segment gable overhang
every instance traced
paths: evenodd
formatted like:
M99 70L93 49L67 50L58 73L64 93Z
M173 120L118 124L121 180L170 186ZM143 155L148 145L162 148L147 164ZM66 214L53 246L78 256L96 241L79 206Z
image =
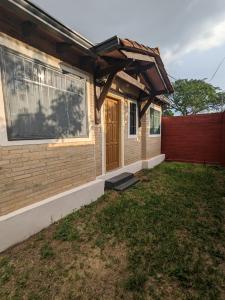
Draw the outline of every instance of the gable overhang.
M101 62L99 69L99 74L103 76L104 72L110 71L110 66L115 69L118 64L118 69L121 64L121 69L130 75L137 74L141 79L141 83L143 83L152 95L170 94L173 93L173 88L171 84L166 71L159 52L158 48L152 48L146 47L140 44L126 39L126 40L121 39L115 36L97 45L92 48L96 55L100 56L104 60L105 64Z

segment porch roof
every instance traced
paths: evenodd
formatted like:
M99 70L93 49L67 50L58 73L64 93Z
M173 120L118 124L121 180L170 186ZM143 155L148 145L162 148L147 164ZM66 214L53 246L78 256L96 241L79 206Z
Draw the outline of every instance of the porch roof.
M99 74L107 73L107 71L114 70L121 67L127 74L132 75L139 75L141 83L145 85L149 91L149 94L156 96L157 95L168 94L173 93L174 90L168 76L161 58L159 48L151 48L130 40L128 39L122 39L116 36L115 36L93 47L92 50L105 61L105 65L101 60L99 70Z

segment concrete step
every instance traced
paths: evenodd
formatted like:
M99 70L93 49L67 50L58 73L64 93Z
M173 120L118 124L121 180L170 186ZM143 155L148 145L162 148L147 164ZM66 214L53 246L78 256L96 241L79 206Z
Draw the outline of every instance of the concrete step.
M139 182L139 179L138 179L134 177L133 177L119 185L117 185L114 189L114 190L119 191L123 191L130 187L131 186Z
M105 188L108 189L112 189L124 183L134 177L134 174L132 173L126 172L111 178L105 181Z

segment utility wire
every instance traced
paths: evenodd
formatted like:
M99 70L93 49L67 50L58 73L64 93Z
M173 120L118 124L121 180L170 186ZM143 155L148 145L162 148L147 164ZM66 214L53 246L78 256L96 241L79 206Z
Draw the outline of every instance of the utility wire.
M178 80L176 78L169 74L168 75L169 77L175 80Z
M210 80L208 81L212 81L220 68L224 62L225 60L225 55L217 67Z

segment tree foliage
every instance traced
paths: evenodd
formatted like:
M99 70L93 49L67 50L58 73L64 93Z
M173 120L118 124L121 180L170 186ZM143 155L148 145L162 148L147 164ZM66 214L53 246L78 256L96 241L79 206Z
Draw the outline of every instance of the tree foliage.
M175 81L174 86L175 91L172 98L171 96L172 107L174 111L183 115L188 115L197 114L201 112L217 111L221 111L225 103L225 94L218 88L208 83L203 80L199 80L191 79L192 80L185 79Z

